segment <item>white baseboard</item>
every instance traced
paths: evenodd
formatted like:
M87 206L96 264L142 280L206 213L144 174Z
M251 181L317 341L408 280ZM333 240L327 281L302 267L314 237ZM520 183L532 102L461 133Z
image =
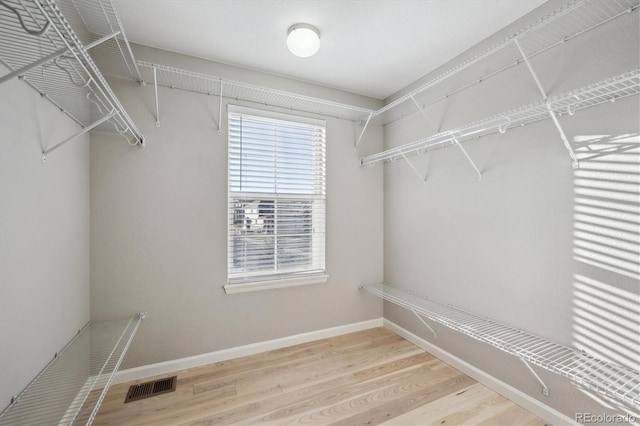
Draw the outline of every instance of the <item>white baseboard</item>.
M524 408L539 417L549 422L554 425L580 425L576 421L519 390L507 384L459 358L414 334L391 321L384 319L384 327L390 330L433 355L487 387Z
M383 318L379 318L370 320L309 332L266 341L231 348L189 357L137 367L119 371L115 375L112 385L170 373L185 369L201 366L236 358L255 354L313 341L377 327L383 327Z

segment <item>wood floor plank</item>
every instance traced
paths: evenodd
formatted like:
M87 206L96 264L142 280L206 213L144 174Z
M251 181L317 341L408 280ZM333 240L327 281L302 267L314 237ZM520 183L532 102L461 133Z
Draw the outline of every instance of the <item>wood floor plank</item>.
M127 404L123 403L129 385L150 380L146 379L111 387L94 422L95 425L194 425L319 424L456 425L544 425L543 421L386 329L376 328L176 372L159 377L178 375L176 391Z
M459 374L452 369L448 372L443 371L433 372L429 367L422 364L415 367L393 372L364 382L356 381L340 388L333 388L327 387L323 393L316 393L317 385L307 388L305 393L296 392L290 396L285 394L280 399L281 410L274 410L261 417L250 418L245 424L260 424L265 423L276 424L304 423L325 424L361 411L363 406L366 410L371 400L379 401L391 399L390 395L399 393L397 388L407 388L416 387L415 383L420 380L429 377L432 382L442 381Z
M477 382L459 392L453 393L430 403L417 408L383 423L385 425L456 425L481 424L493 418L493 423L489 422L488 424L503 424L507 425L520 424L528 424L529 420L535 422L531 424L543 425L543 421ZM501 420L501 412L513 408L529 416L520 421L505 422Z

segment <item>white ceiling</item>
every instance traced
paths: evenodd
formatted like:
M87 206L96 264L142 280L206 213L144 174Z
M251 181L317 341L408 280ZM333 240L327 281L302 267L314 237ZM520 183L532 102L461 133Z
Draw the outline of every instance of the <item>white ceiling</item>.
M264 71L383 99L399 90L540 5L546 0L114 0L130 41L221 62ZM308 23L317 27L321 35L321 50L312 58L296 58L286 48L287 29L294 23Z

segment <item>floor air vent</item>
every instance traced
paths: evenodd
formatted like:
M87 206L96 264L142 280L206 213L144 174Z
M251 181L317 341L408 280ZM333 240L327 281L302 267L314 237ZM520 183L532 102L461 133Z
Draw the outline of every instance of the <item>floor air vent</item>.
M166 378L130 386L129 390L125 399L124 403L132 402L138 400L166 393L175 391L176 388L177 376Z

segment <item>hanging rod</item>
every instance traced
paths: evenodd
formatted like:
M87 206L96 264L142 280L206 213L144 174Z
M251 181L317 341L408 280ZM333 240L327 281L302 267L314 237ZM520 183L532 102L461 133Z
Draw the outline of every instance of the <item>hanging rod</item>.
M524 361L528 368L542 385L542 392L548 394L549 390L542 380L528 364L532 364L565 377L574 382L608 397L629 404L636 409L640 409L640 372L630 368L596 358L576 349L560 344L481 316L433 300L429 298L398 287L384 283L358 286L374 295L411 311L416 314L517 357Z
M430 150L446 147L455 143L454 136L461 142L498 132L503 133L511 128L521 126L549 118L549 108L558 115L567 114L573 115L575 111L600 104L640 93L640 68L602 81L598 82L516 109L512 110L450 130L444 131L428 137L378 153L362 158L361 165L374 165L381 162L393 162L405 156L417 155Z
M205 94L219 96L223 86L226 98L246 101L293 110L358 121L363 121L375 111L365 108L266 87L254 85L237 81L224 79L214 76L139 60L137 63L142 75L143 82L152 82L157 81L157 85Z
M90 322L58 353L18 396L13 398L11 404L0 413L0 425L36 424L53 425L91 424L108 389L146 313L140 313L128 318L101 322Z

